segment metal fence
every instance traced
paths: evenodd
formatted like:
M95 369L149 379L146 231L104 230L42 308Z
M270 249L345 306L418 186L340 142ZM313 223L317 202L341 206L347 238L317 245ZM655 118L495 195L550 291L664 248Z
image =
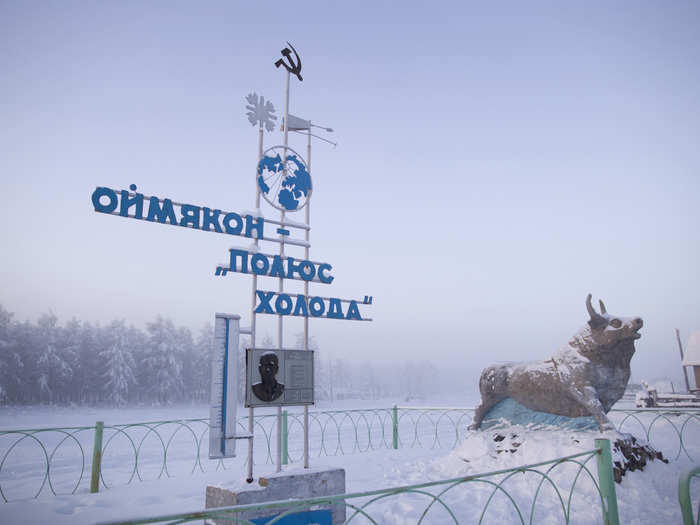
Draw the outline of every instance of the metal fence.
M608 415L615 424L618 431L630 433L647 441L653 446L657 443L668 443L678 439L678 448L672 451L663 450L672 459L678 459L682 456L686 457L692 461L700 460L700 409L679 409L673 410L653 409L612 409Z
M683 525L700 525L700 498L697 504L696 519L693 518L693 507L690 492L690 488L693 478L700 480L700 464L682 474L679 480L679 500L683 521Z
M593 523L595 514L604 524L618 525L619 521L609 441L604 439L597 439L593 450L534 464L456 478L370 491L323 497L216 508L197 512L155 516L119 522L104 522L103 525L159 523L175 524L203 520L251 525L265 523L270 525L296 513L337 505L345 507L345 523L382 523L391 517L392 508L398 509L400 523L450 523L481 522L486 518L496 518L498 522L533 523L560 518L563 523L571 523L575 513L584 513L579 523ZM544 499L551 500L552 494L556 503L544 507L539 503ZM253 520L250 514L270 516ZM588 499L582 497L582 493L589 494Z
M12 430L0 431L0 498L3 502L29 498L98 490L130 483L241 467L245 458L208 460L208 419L184 419L113 425L97 424L93 426ZM473 414L472 408L417 407L394 407L390 408L310 412L310 456L317 457L356 454L380 449L401 448L452 449L464 439ZM677 443L677 448L662 451L671 459L686 457L693 461L700 460L700 410L631 409L610 411L609 416L620 432L628 432L659 448L658 444ZM300 462L303 452L303 414L283 412L283 464ZM258 415L255 419L255 463L273 463L276 415ZM247 418L241 418L238 423L242 433L247 433Z

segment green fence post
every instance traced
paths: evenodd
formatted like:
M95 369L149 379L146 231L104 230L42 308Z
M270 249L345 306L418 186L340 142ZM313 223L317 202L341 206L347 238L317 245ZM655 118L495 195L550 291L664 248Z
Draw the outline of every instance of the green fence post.
M697 466L692 469L681 474L679 481L678 495L683 521L683 525L693 525L697 523L693 518L692 502L690 495L690 484L693 476L700 476L700 466ZM700 504L698 509L700 514Z
M393 437L393 449L398 449L398 407L394 404L392 411L392 415Z
M618 507L617 503L610 444L609 439L595 439L595 447L600 450L597 456L597 465L600 491L603 502L603 520L606 525L619 525Z
M95 433L93 453L92 468L90 488L90 493L97 493L99 489L99 483L101 467L102 449L102 443L104 423L101 421L97 421L95 427Z
M282 414L282 464L287 465L288 463L288 426L287 411L283 409Z

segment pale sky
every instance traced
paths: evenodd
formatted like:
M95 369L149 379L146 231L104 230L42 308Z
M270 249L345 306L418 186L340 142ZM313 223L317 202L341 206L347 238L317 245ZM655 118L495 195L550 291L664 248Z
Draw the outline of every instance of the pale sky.
M545 359L586 322L585 294L604 299L609 313L642 317L645 323L632 365L633 380L670 377L678 388L682 382L674 329L678 328L684 341L700 326L699 272L700 220L700 6L693 2L500 2L483 5L460 2L4 2L0 3L0 183L3 256L0 260L0 303L21 321L51 310L64 322L72 317L104 323L121 318L140 327L160 314L196 331L218 312L239 313L249 325L251 286L249 275L213 276L217 264L226 261L229 247L248 247L250 240L94 213L90 196L97 185L126 190L133 182L143 193L235 212L254 208L257 133L245 117L245 95L254 91L272 101L280 116L284 108L284 73L273 66L289 40L301 55L303 83L292 78L290 112L333 129L337 149L317 141L312 152L311 259L333 264L334 283L312 285L312 294L350 299L373 295L375 305L361 310L373 323L313 319L310 331L326 354L355 361L425 359L461 375L464 384L476 386L481 368L495 361ZM260 323L259 337L276 335L276 320L268 316ZM293 343L302 321L285 320L285 342ZM282 143L281 132L265 133L265 147ZM291 146L304 152L304 138L292 136ZM266 278L265 289L276 289L278 281ZM264 215L278 218L268 206Z

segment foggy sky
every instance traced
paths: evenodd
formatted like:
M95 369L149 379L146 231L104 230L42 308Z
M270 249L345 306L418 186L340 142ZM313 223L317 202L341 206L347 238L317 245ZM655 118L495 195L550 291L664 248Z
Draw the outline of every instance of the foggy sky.
M0 5L0 183L3 256L0 260L0 303L23 321L50 310L60 317L105 322L119 318L140 326L161 314L196 331L218 312L240 313L249 325L251 286L248 275L213 276L231 247L247 247L251 240L94 213L90 198L96 185L125 190L132 182L144 194L238 212L254 208L257 134L245 117L245 94L256 91L283 112L284 74L273 65L289 40L301 55L303 83L292 78L290 112L333 129L338 148L316 141L312 154L311 259L333 264L334 283L312 285L311 294L353 299L374 295L374 306L360 310L372 323L317 319L309 324L322 352L359 360L429 359L475 387L480 369L493 361L545 359L586 322L585 294L604 299L609 313L643 317L645 323L632 364L633 380L669 377L681 385L680 361L673 330L678 327L684 340L699 326L700 301L698 297L700 161L700 9L696 3L501 3L487 7L456 2L289 3L221 2L5 2ZM259 316L259 337L276 336L276 318ZM303 323L286 319L284 341L292 344ZM281 132L265 133L265 147L282 143ZM292 135L291 146L304 152L305 139ZM266 278L263 288L276 289L278 281ZM272 207L264 207L265 217L278 218Z

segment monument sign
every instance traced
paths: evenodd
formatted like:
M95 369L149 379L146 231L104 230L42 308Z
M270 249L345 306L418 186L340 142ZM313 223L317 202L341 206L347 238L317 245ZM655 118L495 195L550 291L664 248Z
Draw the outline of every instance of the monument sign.
M253 244L246 248L230 248L227 262L216 266L214 275L223 277L230 273L247 274L252 277L250 329L241 329L239 314L216 314L210 411L210 459L235 456L235 440L248 438L248 481L252 481L253 449L253 408L261 406L277 406L277 471L281 471L281 407L291 405L304 406L304 467L308 469L308 406L314 403L313 352L308 350L308 318L372 321L361 314L360 305L372 305L372 296L365 296L362 300L310 295L309 284L332 284L332 264L310 260L310 208L313 185L311 175L311 137L327 140L311 133L312 127L333 131L289 114L289 91L291 74L301 81L301 59L290 43L274 65L286 71L285 108L283 122L283 143L263 150L263 130L272 131L276 120L272 103L252 92L246 97L248 122L258 126L258 151L255 173L256 202L254 212L235 212L139 193L135 184L120 190L99 186L92 192L91 201L95 212L252 239ZM236 434L236 420L239 338L242 333L250 333L251 341L246 357L248 365L245 405L249 408L248 434ZM277 349L256 348L256 314L276 315L278 319ZM303 348L299 350L283 349L283 318L288 316L304 318ZM291 123L291 131L305 134L307 138L307 159L287 145ZM301 280L304 285L303 293L284 293L285 280ZM279 214L279 219L265 217L260 209L261 197ZM278 281L277 290L259 289L257 279L272 278ZM263 253L259 247L261 242L275 243L279 248L279 253ZM306 214L304 222L288 220L287 214L302 211ZM303 249L303 256L292 256L286 253L287 248Z

